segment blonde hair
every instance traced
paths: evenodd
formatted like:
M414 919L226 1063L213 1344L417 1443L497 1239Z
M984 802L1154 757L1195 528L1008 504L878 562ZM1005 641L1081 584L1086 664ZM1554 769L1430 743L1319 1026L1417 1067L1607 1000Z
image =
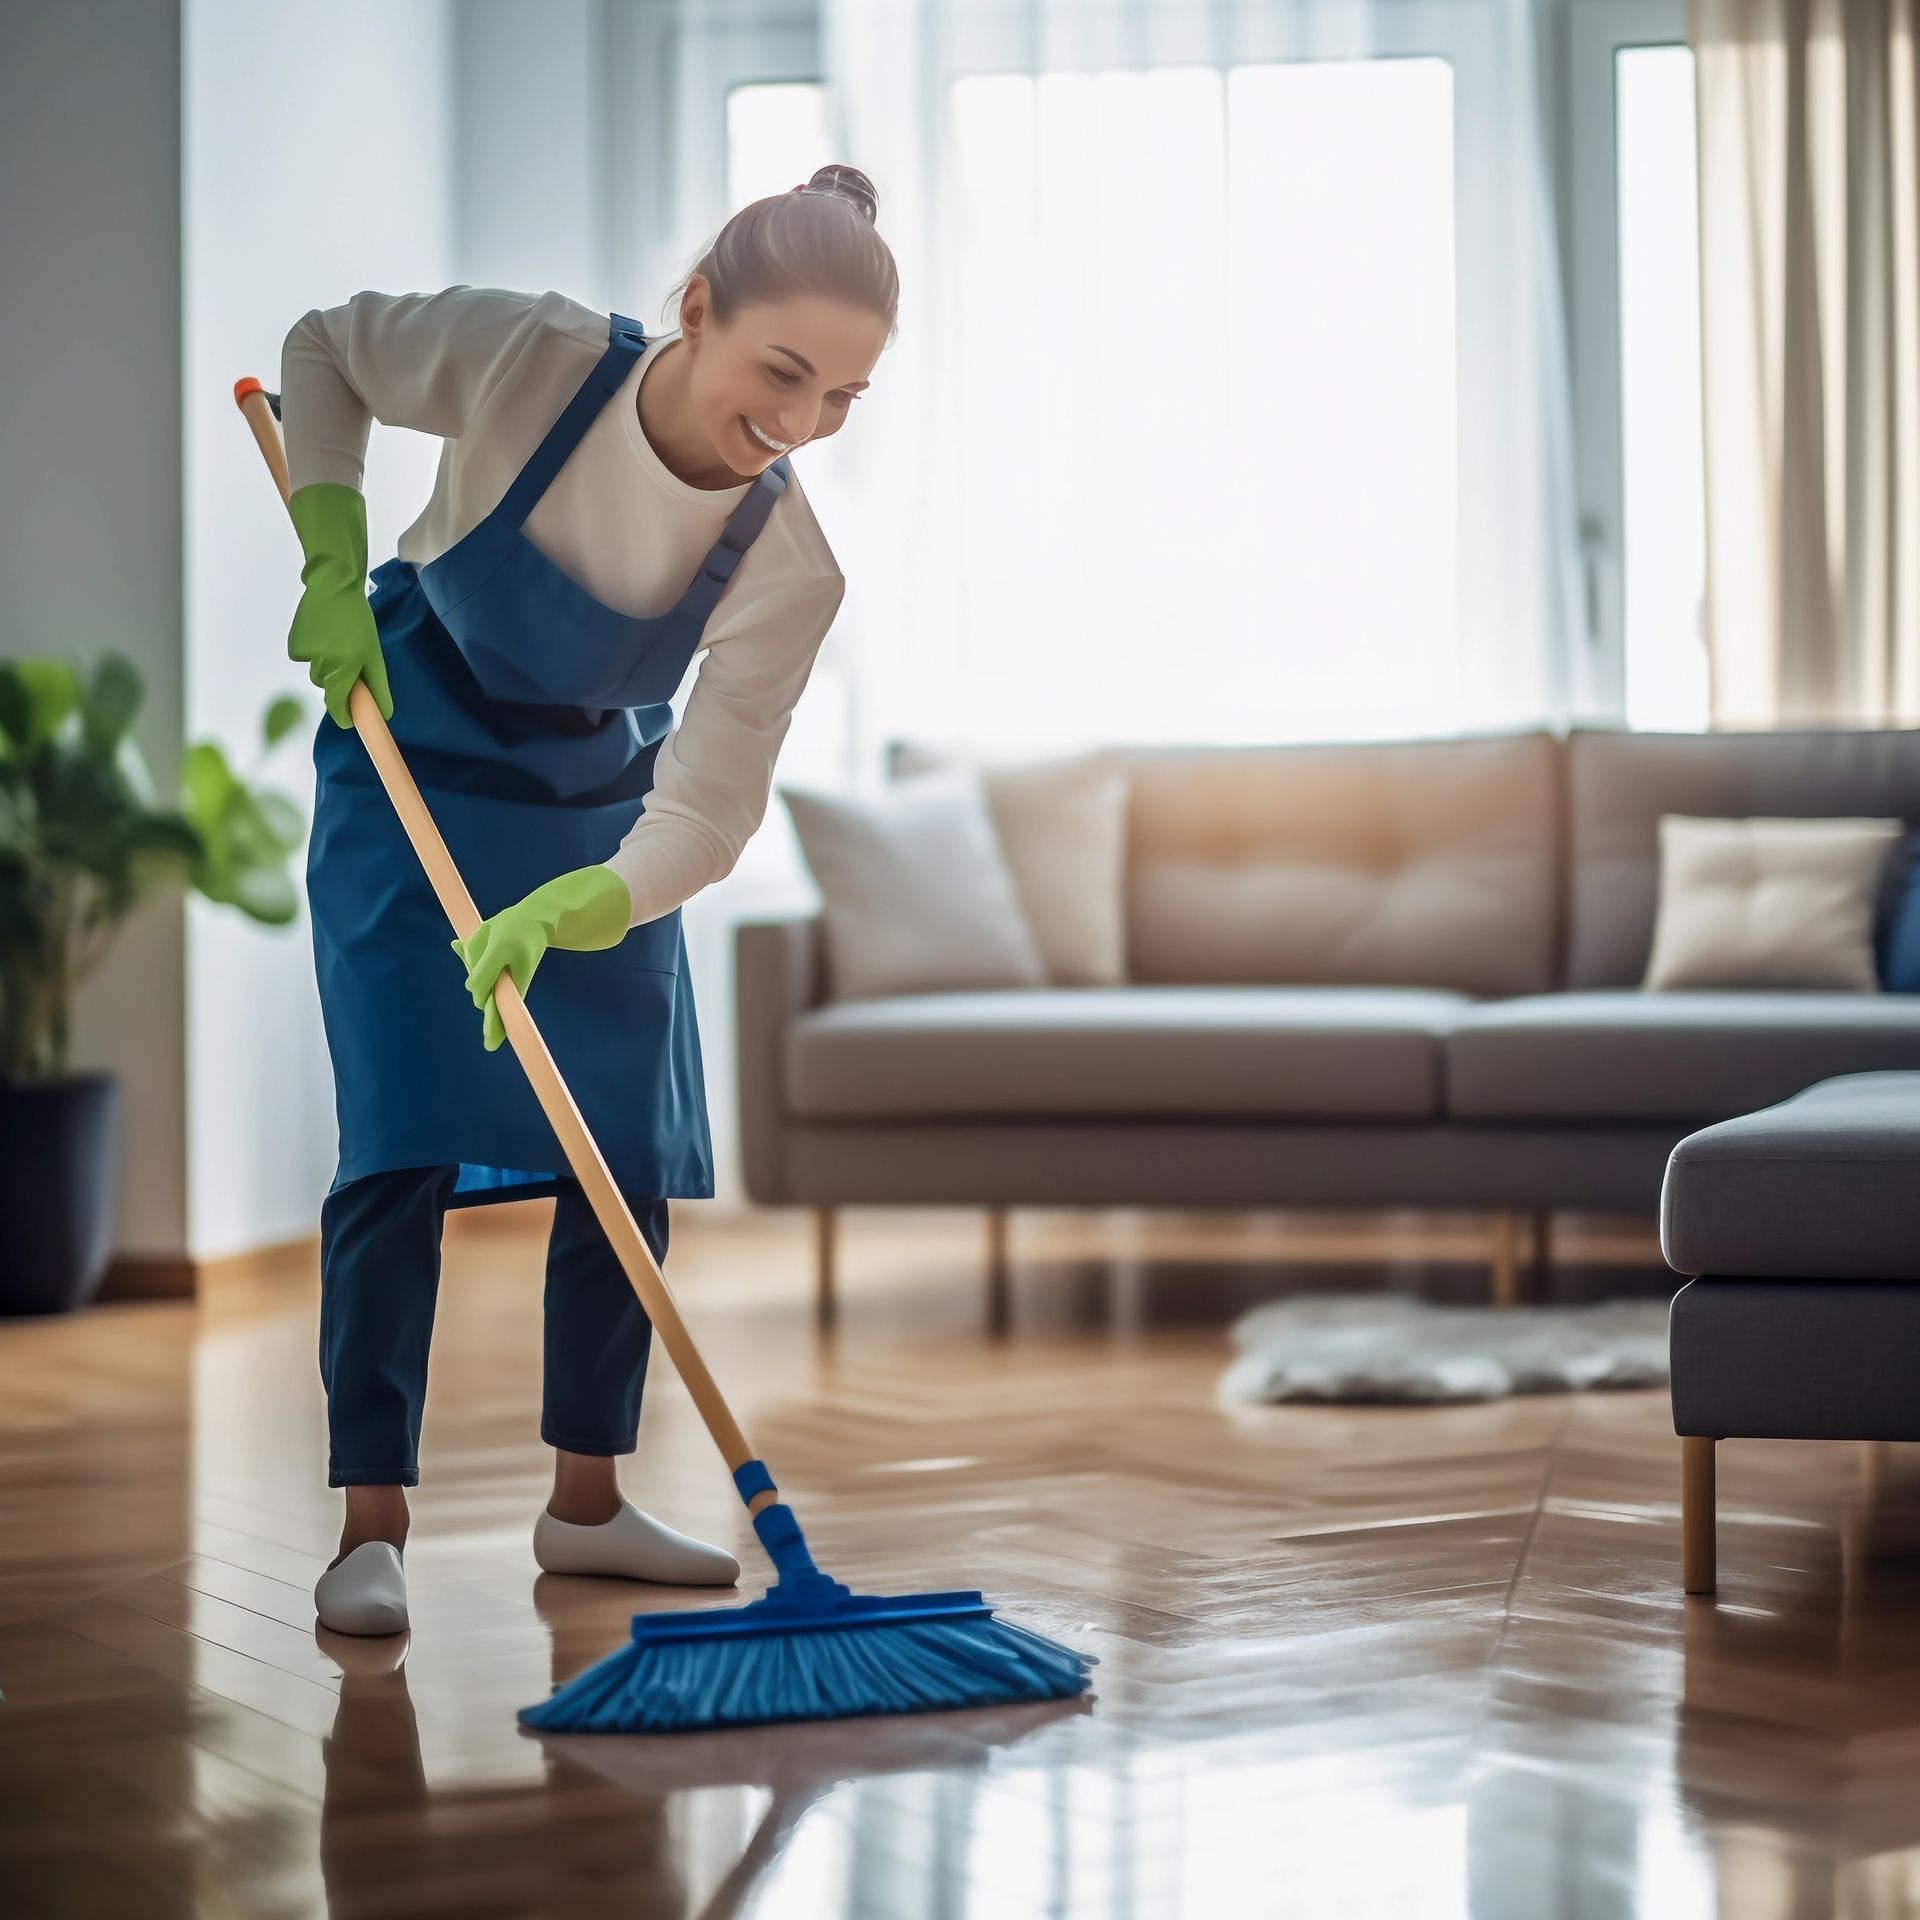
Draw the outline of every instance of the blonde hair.
M741 308L757 302L776 302L802 292L824 294L873 311L887 322L890 341L897 325L898 273L892 253L876 231L877 196L869 178L857 168L836 163L819 168L806 185L752 202L735 212L668 296L661 311L675 310L694 272L708 280L715 320L726 325Z

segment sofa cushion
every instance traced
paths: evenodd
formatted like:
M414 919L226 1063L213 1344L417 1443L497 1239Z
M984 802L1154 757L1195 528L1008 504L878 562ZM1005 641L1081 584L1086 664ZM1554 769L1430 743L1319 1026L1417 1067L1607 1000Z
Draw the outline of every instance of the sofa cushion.
M876 798L783 785L780 791L822 902L829 955L826 987L834 1000L951 990L1042 986L1048 977L976 773L959 769L926 777Z
M1724 820L1665 814L1659 824L1661 869L1654 941L1644 986L1656 989L1753 988L1879 991L1874 948L1876 901L1884 895L1888 861L1905 853L1906 828L1900 819L1742 817Z
M1536 732L1350 745L1130 749L1117 756L1129 779L1127 915L1130 980L1138 983L1413 986L1489 995L1545 991L1557 985L1559 746L1551 733Z
M1621 1121L1714 1120L1769 1104L1831 1075L1891 1067L1920 1068L1920 1004L1913 997L1806 990L1649 992L1634 990L1534 996L1476 1005L1464 1011L1445 1044L1445 1106L1449 1116L1469 1120Z
M1920 822L1920 729L1829 729L1749 733L1657 734L1594 728L1571 730L1566 742L1569 867L1568 986L1575 990L1635 986L1645 978L1652 942L1658 886L1658 820L1663 813L1716 816L1875 816ZM1880 910L1890 913L1903 877L1898 861L1888 861Z
M1845 1075L1814 1085L1783 1101L1691 1133L1672 1150L1661 1191L1661 1244L1668 1263L1680 1273L1845 1280L1920 1279L1920 1071L1879 1071Z
M785 1061L787 1106L798 1118L843 1119L895 1116L936 1120L985 1114L1105 1116L1238 1114L1336 1119L1428 1119L1438 1116L1441 1037L1468 1004L1457 995L1422 990L1228 987L1125 987L936 994L822 1006L798 1016L788 1030Z
M1025 917L1044 960L1050 985L1125 985L1127 978L1125 899L1127 778L1104 748L1045 757L956 759L946 751L906 740L889 743L888 770L895 782L970 764L976 772Z

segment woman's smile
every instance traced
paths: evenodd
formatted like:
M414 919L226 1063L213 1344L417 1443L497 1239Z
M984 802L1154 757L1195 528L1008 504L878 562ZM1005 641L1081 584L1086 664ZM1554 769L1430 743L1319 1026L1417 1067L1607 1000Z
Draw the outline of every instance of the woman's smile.
M756 443L777 455L789 451L794 443L784 442L766 434L744 415L740 417L750 436Z

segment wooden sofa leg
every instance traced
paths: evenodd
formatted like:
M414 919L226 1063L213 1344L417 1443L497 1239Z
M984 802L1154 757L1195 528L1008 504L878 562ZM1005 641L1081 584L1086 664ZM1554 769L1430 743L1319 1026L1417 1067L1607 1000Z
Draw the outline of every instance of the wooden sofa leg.
M988 1243L987 1266L989 1331L997 1335L1006 1333L1010 1324L1010 1279L1008 1267L1008 1214L1005 1208L988 1209Z
M1687 1436L1682 1441L1683 1588L1687 1594L1713 1593L1716 1585L1716 1540L1715 1439Z
M1006 1266L1006 1207L987 1208L987 1332L1005 1333L1014 1318L1014 1292Z
M815 1304L817 1324L823 1329L832 1327L837 1319L836 1228L835 1210L829 1207L815 1207L812 1211L814 1230Z
M1518 1293L1518 1260L1519 1216L1512 1210L1500 1210L1494 1215L1491 1257L1491 1302L1498 1308L1512 1307L1516 1302Z

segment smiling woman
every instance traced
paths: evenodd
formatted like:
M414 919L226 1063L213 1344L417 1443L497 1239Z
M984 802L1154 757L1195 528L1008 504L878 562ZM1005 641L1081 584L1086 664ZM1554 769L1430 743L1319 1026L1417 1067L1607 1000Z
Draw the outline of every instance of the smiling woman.
M307 878L320 998L336 1085L341 1160L322 1208L322 1373L328 1395L329 1484L348 1489L340 1552L315 1589L321 1622L352 1633L398 1632L408 1620L401 1560L418 1449L444 1211L498 1199L554 1195L541 1436L556 1451L555 1491L533 1541L542 1568L724 1585L739 1571L730 1555L665 1530L620 1500L613 1457L634 1450L651 1327L517 1064L502 1056L494 987L507 966L658 1262L666 1252L668 1199L714 1193L704 1073L679 908L730 869L764 815L775 759L845 586L788 456L842 426L893 328L898 282L864 174L829 168L811 187L743 208L682 285L679 333L651 341L636 322L564 298L466 286L399 296L370 292L304 316L286 336L281 383L291 514L307 560L288 648L329 696L313 748L318 777ZM484 919L449 958L441 912L352 728L347 696L364 677ZM364 454L373 418L445 439L432 499L368 582ZM701 662L677 727L671 702L697 655Z

